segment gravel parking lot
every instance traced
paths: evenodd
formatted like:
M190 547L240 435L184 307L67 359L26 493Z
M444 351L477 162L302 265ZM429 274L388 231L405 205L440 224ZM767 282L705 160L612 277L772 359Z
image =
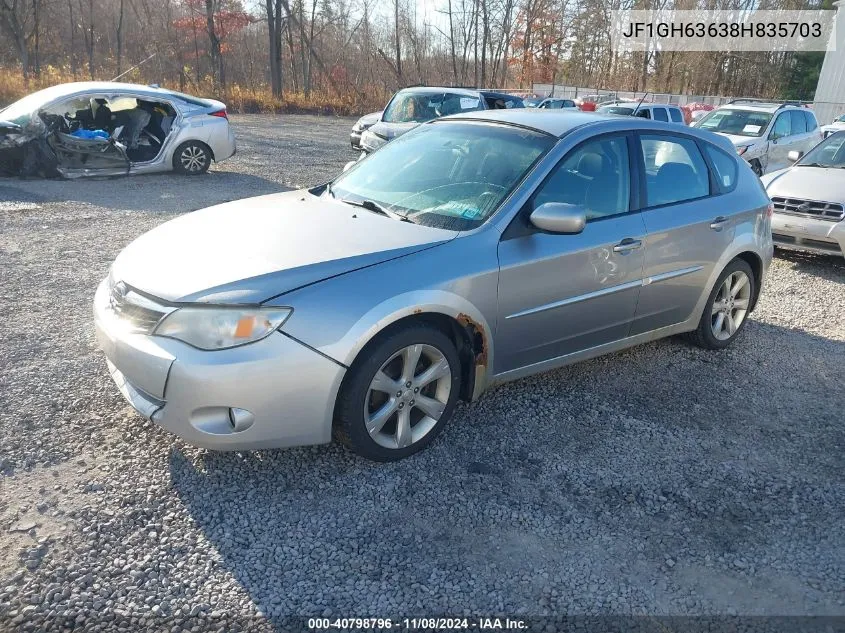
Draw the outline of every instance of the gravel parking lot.
M238 154L203 177L149 176L113 180L0 182L0 630L172 630L286 630L289 615L398 616L445 614L724 614L845 616L845 260L811 255L781 254L772 265L762 301L741 338L726 352L705 352L672 338L507 385L464 407L431 448L400 463L381 465L360 460L336 445L268 452L213 453L188 446L138 417L119 395L94 344L91 304L96 286L119 251L136 236L178 214L218 202L324 182L354 156L347 143L351 119L259 115L232 117L239 140Z

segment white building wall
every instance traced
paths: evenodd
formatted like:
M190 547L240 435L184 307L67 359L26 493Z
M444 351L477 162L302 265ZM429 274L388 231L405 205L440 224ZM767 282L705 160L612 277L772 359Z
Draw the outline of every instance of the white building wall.
M815 94L815 102L813 108L820 125L829 124L837 116L845 113L845 1L841 0L834 4L837 8L834 36L836 40L836 50L827 52L824 60Z

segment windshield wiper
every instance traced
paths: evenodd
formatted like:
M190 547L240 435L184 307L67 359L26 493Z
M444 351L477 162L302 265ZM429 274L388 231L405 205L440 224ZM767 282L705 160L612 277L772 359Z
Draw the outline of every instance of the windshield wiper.
M799 163L799 166L820 167L824 168L831 167L835 167L832 165L827 165L816 162L812 162L808 163Z
M348 199L341 199L341 201L348 204L366 209L369 211L389 217L401 221L414 223L413 221L408 217L390 210L375 202L367 199L359 201Z

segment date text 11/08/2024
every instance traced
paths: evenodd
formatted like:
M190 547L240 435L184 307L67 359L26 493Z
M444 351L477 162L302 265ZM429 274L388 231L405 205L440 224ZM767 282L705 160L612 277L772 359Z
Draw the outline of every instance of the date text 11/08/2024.
M385 618L309 618L307 624L308 630L329 630L333 629L348 630L472 630L523 630L527 628L527 623L523 620L517 619L493 617L487 618L430 618L422 617L397 619Z

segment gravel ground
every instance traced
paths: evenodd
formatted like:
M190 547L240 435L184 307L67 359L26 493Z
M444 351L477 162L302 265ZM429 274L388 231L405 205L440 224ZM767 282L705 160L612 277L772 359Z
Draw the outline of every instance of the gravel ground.
M845 260L787 253L774 261L762 301L741 338L723 353L700 351L672 338L507 385L458 410L455 419L430 449L397 464L366 463L335 445L269 452L213 453L188 446L135 415L108 378L103 357L95 348L90 307L95 287L120 249L141 233L179 213L212 203L325 181L353 156L346 141L351 120L298 116L234 116L239 154L197 179L165 175L97 181L0 181L0 487L0 630L168 630L182 623L187 630L287 630L288 615L397 616L444 614L725 614L845 616L845 486L842 475L845 344Z

